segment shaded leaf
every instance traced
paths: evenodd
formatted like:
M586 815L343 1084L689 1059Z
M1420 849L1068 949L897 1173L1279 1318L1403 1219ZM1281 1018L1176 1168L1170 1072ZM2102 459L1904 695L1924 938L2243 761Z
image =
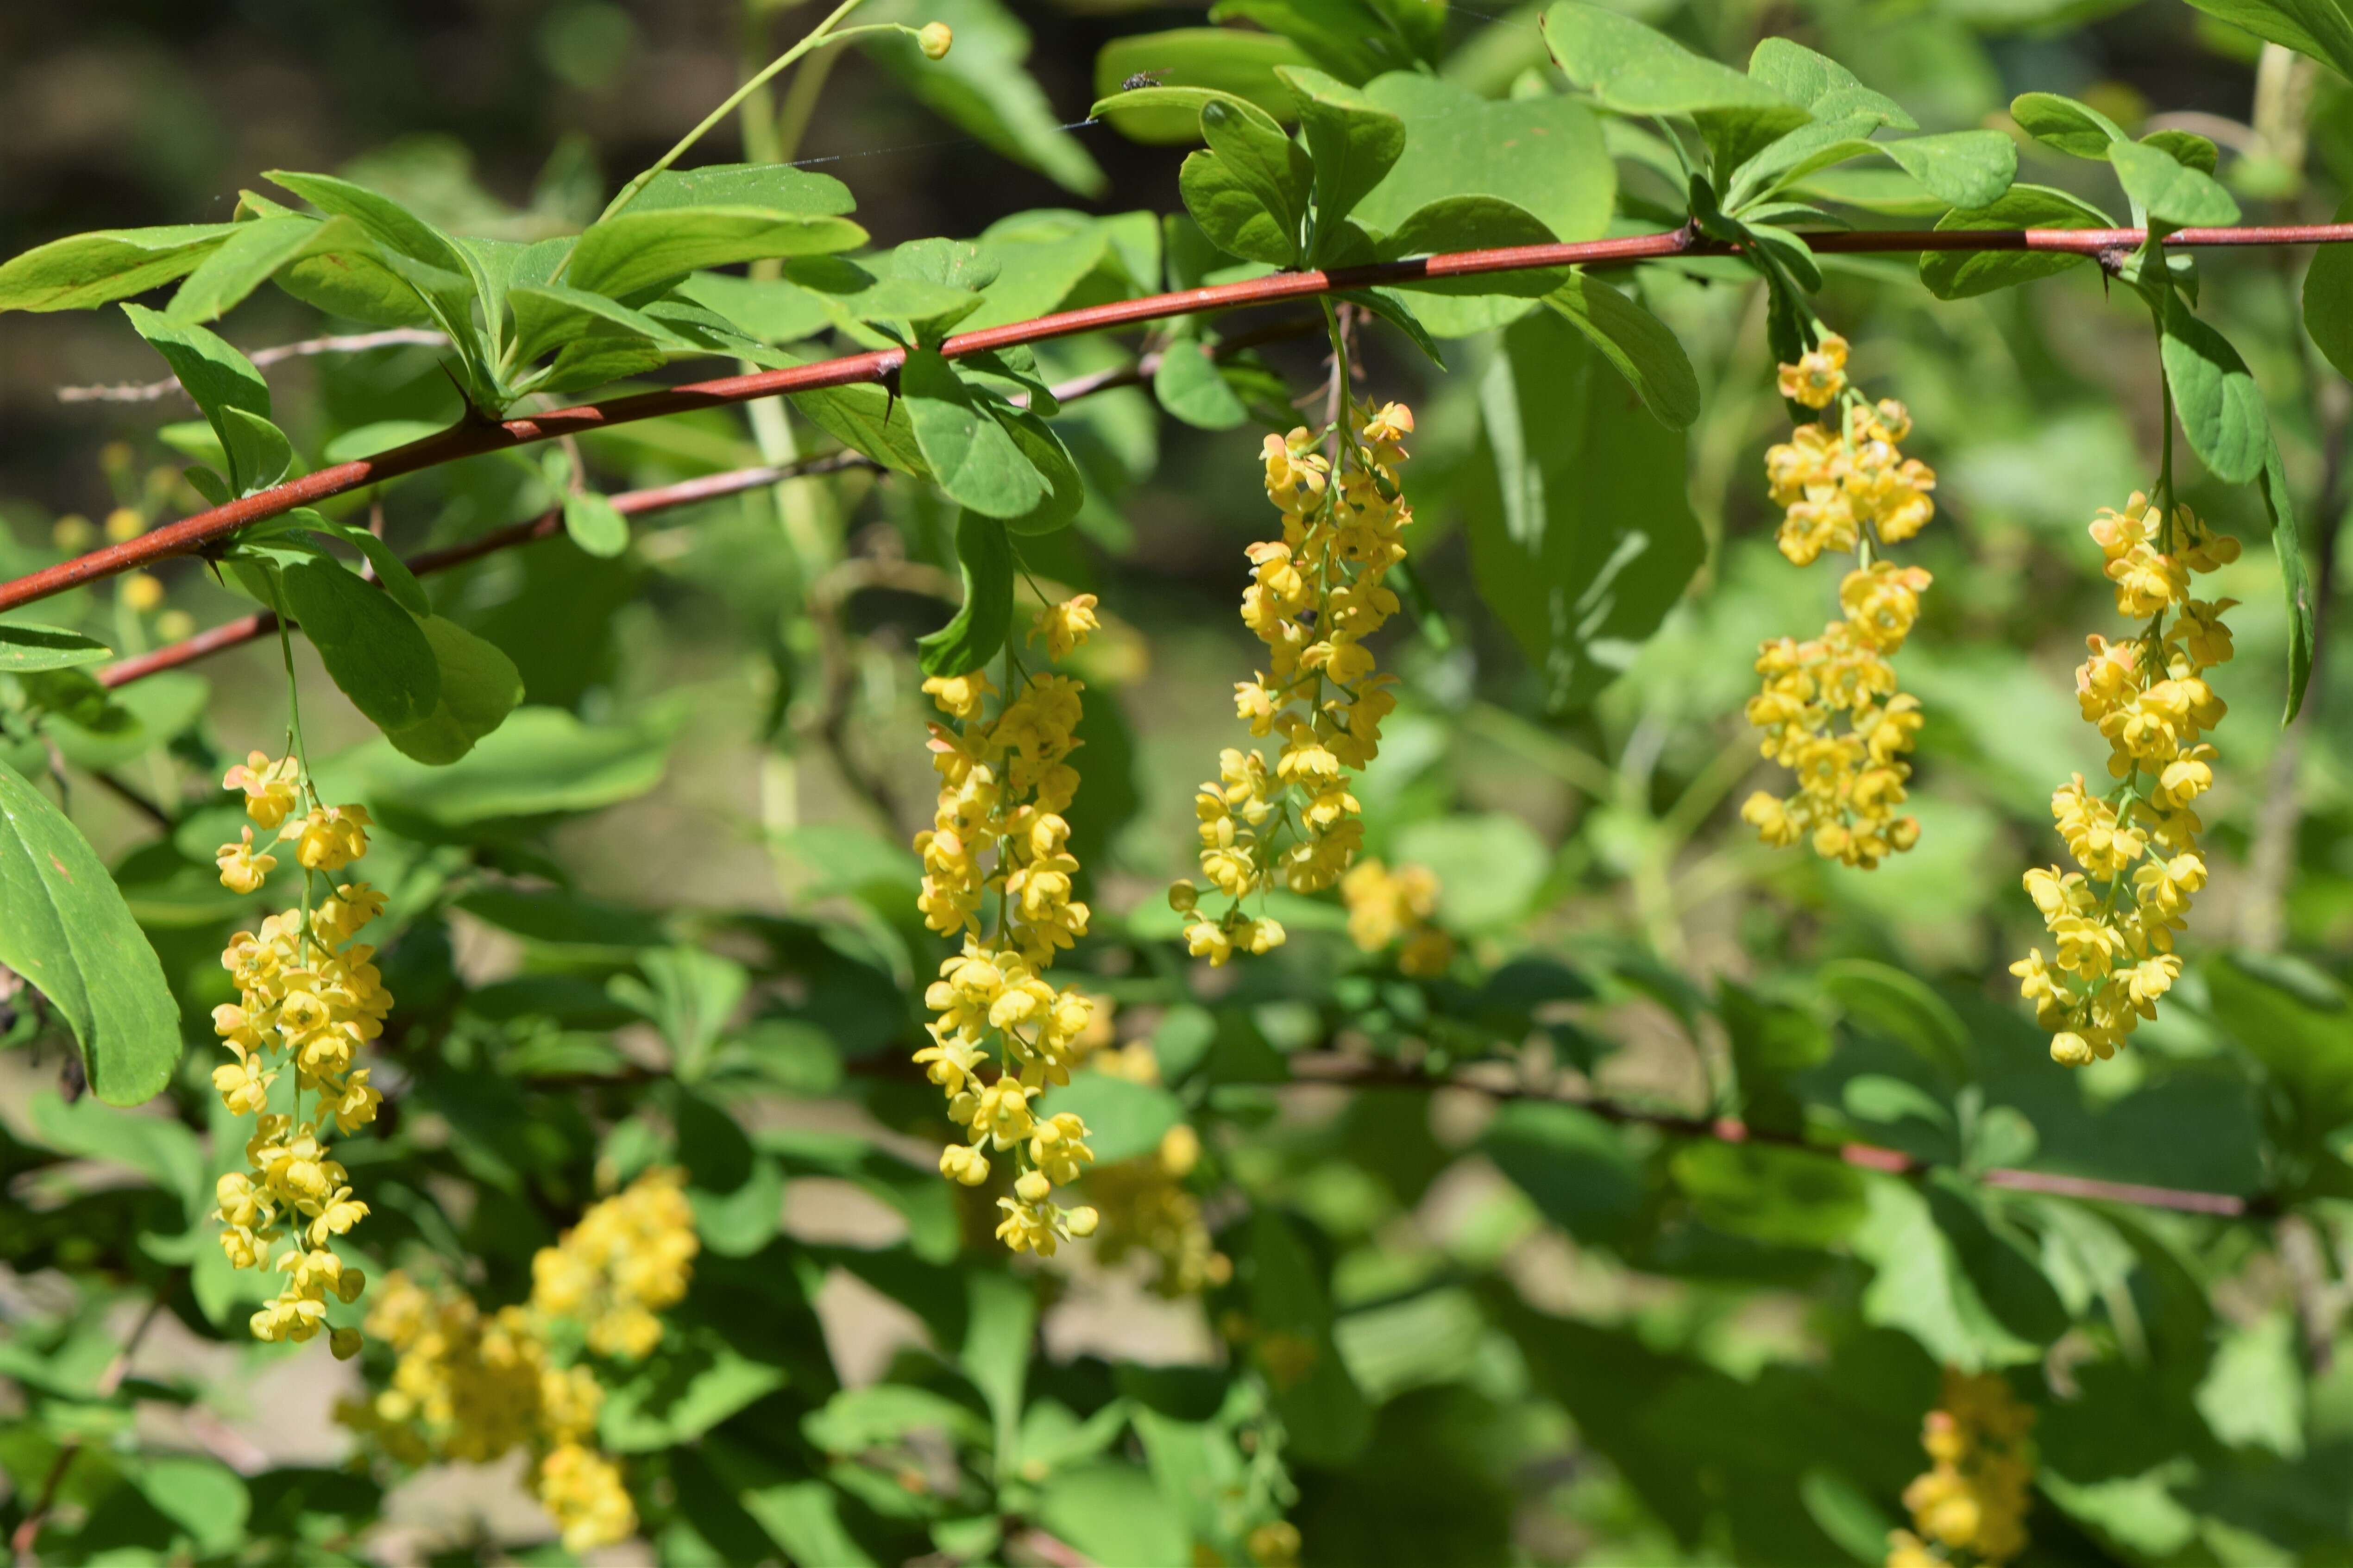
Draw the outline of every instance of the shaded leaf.
M1002 647L1010 626L1014 574L1011 548L1003 522L968 509L959 515L956 543L964 596L957 612L946 626L918 641L921 664L929 676L956 676L980 668Z
M103 866L82 836L40 793L13 770L0 764L0 961L46 996L74 1034L89 1082L99 1098L111 1105L135 1105L152 1097L167 1084L181 1052L179 1012L155 954Z

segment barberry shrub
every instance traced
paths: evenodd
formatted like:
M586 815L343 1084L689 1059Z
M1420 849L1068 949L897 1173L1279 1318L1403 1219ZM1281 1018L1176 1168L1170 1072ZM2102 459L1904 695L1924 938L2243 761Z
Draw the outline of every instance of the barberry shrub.
M813 25L748 0L738 89L650 149L565 138L521 207L441 141L142 206L110 185L101 229L25 216L0 290L1 331L36 376L159 355L168 381L76 387L5 453L0 536L0 1519L22 1563L466 1561L1126 1565L2332 1563L2352 1552L2353 743L2328 638L2353 372L2353 228L2322 226L2353 179L2353 31L2336 0L1796 6L1730 64L1740 19L1680 2L1480 15L1402 0L1232 3L1168 31L1084 5L1033 33L996 0L846 4ZM567 5L481 68L615 130L678 102L637 76L701 43L656 13ZM360 6L320 22L372 80L449 43ZM1005 211L1043 179L1083 205Z

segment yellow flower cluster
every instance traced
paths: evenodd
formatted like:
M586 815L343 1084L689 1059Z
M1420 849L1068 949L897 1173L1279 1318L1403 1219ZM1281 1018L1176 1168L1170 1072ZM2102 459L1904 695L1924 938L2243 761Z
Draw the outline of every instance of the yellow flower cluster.
M1077 987L1058 988L1044 976L1058 953L1088 931L1089 907L1072 896L1079 863L1069 851L1068 811L1081 780L1069 762L1082 712L1082 682L1053 673L1034 673L988 718L989 699L999 695L983 672L926 679L923 689L955 723L933 725L931 747L941 783L934 826L914 837L925 868L919 905L931 930L964 940L926 992L931 1043L913 1057L946 1097L948 1115L968 1136L941 1153L942 1174L975 1187L991 1175L990 1152L1013 1152L1013 1194L999 1197L997 1235L1011 1249L1051 1256L1061 1240L1092 1235L1099 1216L1092 1207L1065 1210L1052 1200L1053 1188L1074 1181L1093 1157L1082 1120L1073 1112L1038 1117L1031 1103L1050 1085L1066 1084L1079 1055L1094 1043L1094 1002ZM1033 632L1057 658L1076 648L1097 625L1091 595L1041 611Z
M625 1539L637 1528L637 1515L617 1465L595 1446L605 1390L588 1365L563 1364L555 1346L582 1324L590 1351L620 1361L640 1360L658 1345L663 1330L655 1313L682 1299L699 1243L679 1172L657 1168L586 1212L579 1225L534 1256L531 1302L485 1312L461 1289L429 1290L396 1271L380 1285L366 1327L398 1357L386 1386L366 1401L346 1401L336 1409L339 1422L374 1439L395 1461L410 1466L446 1462L489 1463L520 1448L533 1456L532 1489L560 1528L565 1548L578 1552Z
M1203 910L1189 880L1171 888L1171 904L1186 915L1188 949L1219 966L1238 949L1261 954L1285 940L1279 922L1243 912L1244 899L1279 885L1303 894L1331 888L1346 873L1362 842L1361 807L1348 787L1348 771L1363 769L1377 754L1381 723L1397 700L1365 643L1400 606L1383 579L1407 554L1401 531L1413 521L1398 477L1414 419L1407 406L1390 402L1356 421L1353 405L1343 416L1337 473L1305 427L1264 438L1265 492L1282 515L1282 537L1250 547L1253 583L1243 593L1241 618L1268 647L1268 668L1236 687L1237 713L1258 737L1281 736L1282 745L1271 766L1260 750L1221 752L1219 779L1203 784L1197 796L1202 874L1230 903L1221 918Z
M329 1152L329 1134L346 1135L375 1121L381 1095L354 1060L361 1047L378 1037L393 1003L373 962L375 948L353 940L385 907L381 895L364 882L332 883L332 876L366 854L369 816L360 805L321 806L294 758L272 760L258 751L225 776L224 788L242 791L251 822L292 847L306 880L302 907L275 914L231 939L222 956L240 997L214 1010L214 1026L236 1060L215 1068L212 1081L231 1112L257 1117L256 1133L247 1143L248 1171L222 1174L216 1190L221 1245L232 1266L284 1274L280 1293L251 1316L251 1332L259 1340L306 1342L325 1329L330 1298L349 1305L365 1287L362 1271L345 1266L332 1246L370 1212L354 1195L345 1169ZM258 891L279 863L247 828L216 854L222 884L241 894ZM329 1332L332 1352L346 1360L361 1347L360 1331L343 1326ZM290 1065L293 1089L286 1110L270 1110L273 1089ZM332 894L311 905L312 875L324 874Z
M1867 869L1918 841L1918 821L1903 814L1910 752L1922 721L1917 698L1899 692L1891 660L1915 623L1930 574L1877 558L1884 546L1914 537L1933 515L1934 473L1898 449L1912 426L1901 403L1866 401L1846 383L1847 343L1828 333L1796 363L1779 367L1780 395L1825 415L1767 453L1767 471L1774 501L1785 510L1776 542L1788 561L1804 567L1827 552L1855 552L1858 564L1840 583L1841 617L1810 640L1784 637L1761 644L1756 666L1762 689L1746 706L1747 720L1765 732L1761 752L1793 773L1797 788L1784 798L1758 790L1745 802L1740 814L1768 845L1788 846L1808 837L1820 856Z
M663 1328L656 1314L683 1299L699 1243L692 1210L677 1171L659 1168L642 1176L618 1194L589 1207L577 1226L563 1235L557 1246L540 1249L533 1258L532 1308L544 1317L575 1319L585 1324L587 1346L597 1354L628 1360L643 1359L659 1343Z
M2077 773L2051 798L2056 826L2080 871L2038 867L2023 881L2056 944L2050 961L2038 947L2010 967L2042 1026L2052 1031L2052 1059L2071 1067L2110 1057L2171 987L2182 970L2172 940L2209 873L2196 840L2203 826L2193 804L2214 782L2215 750L2201 738L2223 718L2226 706L2202 676L2233 656L2232 635L2221 617L2236 601L2191 598L2191 573L2209 573L2238 557L2238 541L2211 531L2185 506L2169 516L2137 491L2121 512L2103 509L2089 529L2104 553L2119 615L2150 619L2139 637L2121 643L2089 636L2089 656L2075 674L2079 708L2111 746L2108 772L2116 784L2103 795Z
M1105 1215L1098 1255L1109 1266L1131 1255L1143 1255L1153 1261L1152 1289L1170 1300L1197 1294L1207 1288L1226 1284L1233 1273L1230 1260L1216 1249L1198 1199L1186 1187L1186 1179L1197 1166L1202 1151L1198 1135L1188 1124L1179 1123L1166 1133L1154 1154L1103 1166L1090 1176L1087 1187Z
M1377 857L1359 861L1343 879L1340 891L1347 911L1349 935L1361 951L1378 953L1402 938L1398 967L1407 975L1430 977L1443 974L1451 964L1456 949L1452 937L1434 923L1440 886L1434 873L1423 865L1401 865L1393 872Z
M2035 1464L2029 1435L2034 1420L2034 1410L2017 1400L1999 1374L1964 1374L1949 1369L1945 1373L1942 1405L1926 1417L1922 1440L1933 1467L1908 1485L1903 1499L1913 1518L1914 1531L1892 1531L1886 1568L1946 1568L1948 1560L1931 1552L1930 1543L1969 1554L1971 1562L1993 1568L2022 1553L2029 1542L2024 1524Z

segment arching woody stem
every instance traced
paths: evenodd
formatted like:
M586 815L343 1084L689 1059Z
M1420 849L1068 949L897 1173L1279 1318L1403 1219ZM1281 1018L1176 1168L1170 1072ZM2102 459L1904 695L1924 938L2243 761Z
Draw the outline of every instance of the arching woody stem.
M0 611L16 608L87 583L202 550L251 524L357 489L461 458L665 416L787 394L892 381L904 363L904 352L892 349L697 383L501 421L474 420L376 456L340 463L1 584ZM1676 257L1737 255L1737 247L1703 237L1689 225L1665 233L1590 241L1475 250L1343 268L1283 273L1064 311L950 337L940 352L952 358L1160 320L1442 278L1461 278L1572 266L1608 266ZM2025 251L2097 257L2142 246L2147 235L2139 229L1856 231L1807 236L1809 245L1822 254ZM2258 247L2353 241L2353 224L2178 229L2164 238L2168 247Z

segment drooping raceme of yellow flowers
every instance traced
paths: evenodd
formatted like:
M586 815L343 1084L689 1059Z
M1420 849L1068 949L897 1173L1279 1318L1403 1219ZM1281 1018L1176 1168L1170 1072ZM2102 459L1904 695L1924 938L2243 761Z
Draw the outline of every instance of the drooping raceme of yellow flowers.
M1452 937L1434 923L1440 889L1438 879L1427 866L1402 864L1393 872L1378 858L1369 858L1356 863L1341 880L1341 894L1346 909L1350 937L1362 952L1377 953L1402 939L1398 963L1401 973L1419 978L1444 974L1453 961L1455 946Z
M2024 1527L2035 1463L2029 1435L2034 1421L2034 1410L2015 1398L2002 1378L1993 1373L1968 1374L1947 1369L1941 1405L1926 1417L1922 1440L1933 1467L1909 1483L1903 1496L1915 1529L1891 1532L1886 1568L1947 1568L1953 1560L1931 1551L1932 1546L1966 1554L1967 1562L1996 1568L2021 1553L2029 1542Z
M398 1271L380 1284L366 1328L398 1357L386 1386L367 1401L347 1401L337 1408L338 1421L375 1440L391 1458L410 1467L438 1462L490 1463L518 1448L532 1455L532 1490L559 1526L566 1548L576 1552L626 1539L637 1527L637 1515L617 1464L595 1446L605 1389L588 1364L565 1364L563 1347L583 1344L594 1355L623 1363L643 1360L659 1342L663 1328L656 1313L683 1299L700 1244L680 1173L661 1167L644 1173L618 1194L591 1206L575 1227L534 1256L530 1302L485 1312L460 1289L427 1289Z
M1787 846L1809 838L1818 855L1866 869L1918 841L1917 819L1900 814L1910 768L1906 760L1922 721L1917 698L1899 692L1891 659L1913 628L1930 574L1880 559L1883 547L1915 536L1933 515L1934 472L1898 448L1910 433L1910 417L1899 402L1865 400L1847 384L1845 341L1826 333L1818 347L1779 369L1780 395L1824 415L1766 455L1771 495L1786 511L1776 542L1791 563L1804 567L1827 552L1856 555L1838 591L1841 616L1814 639L1780 638L1761 645L1756 668L1763 685L1746 710L1750 722L1765 732L1761 752L1795 774L1796 790L1784 798L1758 790L1745 802L1740 814L1769 845Z
M1377 752L1381 722L1394 708L1393 678L1378 671L1365 641L1398 611L1400 602L1383 579L1408 554L1401 532L1413 521L1398 477L1414 419L1407 406L1391 402L1356 420L1353 405L1340 420L1337 473L1307 428L1265 437L1265 491L1282 516L1282 537L1250 547L1253 580L1243 595L1241 617L1268 648L1268 668L1236 687L1236 710L1256 737L1280 736L1282 744L1271 765L1259 749L1221 752L1219 779L1203 784L1197 795L1202 872L1211 888L1229 900L1221 916L1199 908L1200 890L1186 880L1171 888L1171 903L1186 916L1188 950L1219 966L1238 950L1262 954L1285 940L1279 921L1244 911L1247 898L1278 887L1307 894L1334 887L1348 870L1362 843L1361 806L1349 789L1349 773L1364 768Z
M1061 1208L1052 1190L1073 1182L1093 1159L1083 1121L1072 1112L1039 1117L1031 1104L1048 1086L1065 1084L1079 1054L1092 1039L1093 1000L1077 987L1058 988L1044 976L1058 954L1088 931L1089 907L1073 897L1078 863L1069 850L1068 811L1081 780L1069 761L1082 713L1082 682L1050 671L1032 674L988 716L997 689L978 671L925 680L923 688L953 722L933 724L931 747L941 783L934 826L914 837L925 868L919 905L931 930L964 940L925 994L932 1043L913 1057L947 1098L948 1116L969 1135L942 1151L942 1174L968 1186L980 1186L992 1173L991 1154L1011 1153L1014 1193L999 1197L997 1236L1013 1250L1052 1255L1061 1240L1092 1235L1099 1216L1092 1207ZM1057 658L1079 646L1097 624L1091 595L1045 608L1032 634Z
M243 792L248 816L280 848L290 844L306 885L301 908L280 912L232 938L222 956L240 998L215 1008L214 1026L236 1060L215 1068L212 1081L231 1112L256 1117L256 1133L247 1144L248 1172L223 1174L216 1186L221 1246L233 1266L284 1274L280 1293L251 1316L251 1332L259 1340L306 1342L325 1329L330 1300L350 1305L363 1293L364 1275L344 1265L332 1245L369 1213L330 1151L330 1136L346 1135L375 1121L381 1095L354 1060L360 1047L379 1037L393 1003L373 962L375 948L353 940L384 908L383 897L365 882L332 879L367 852L368 813L360 805L321 805L293 756L273 761L259 751L226 774L223 788ZM280 862L248 827L216 855L222 884L242 895L259 891ZM346 1325L329 1331L333 1352L345 1360L361 1348L360 1330ZM272 1110L273 1094L291 1067L291 1092Z
M532 1308L544 1317L575 1319L585 1324L587 1346L596 1354L628 1360L643 1359L659 1343L663 1328L656 1314L684 1298L692 1260L700 1250L692 1210L676 1171L658 1170L639 1178L621 1194L593 1205L555 1247L543 1248L533 1257Z
M2182 971L2172 942L2208 872L2197 842L2203 826L2193 804L2214 782L2215 749L2202 739L2223 717L2226 706L2202 676L2233 656L2232 635L2221 617L2236 601L2193 599L2190 574L2212 572L2239 555L2237 540L2211 532L2186 505L2166 512L2137 491L2121 512L2103 509L2089 529L2102 551L2120 616L2148 620L2138 637L2116 643L2094 634L2075 679L2080 710L2109 742L2111 785L2103 792L2077 773L2052 795L2053 819L2079 870L2038 867L2023 879L2056 945L2048 962L2039 946L2010 968L2042 1026L2052 1031L2052 1058L2068 1067L2107 1058L2155 1008Z
M1226 1283L1232 1275L1231 1260L1217 1250L1199 1201L1185 1184L1201 1158L1200 1139L1190 1125L1180 1123L1169 1129L1153 1154L1101 1167L1088 1177L1088 1190L1101 1207L1104 1220L1096 1253L1107 1267L1136 1254L1153 1260L1152 1289L1173 1300Z

